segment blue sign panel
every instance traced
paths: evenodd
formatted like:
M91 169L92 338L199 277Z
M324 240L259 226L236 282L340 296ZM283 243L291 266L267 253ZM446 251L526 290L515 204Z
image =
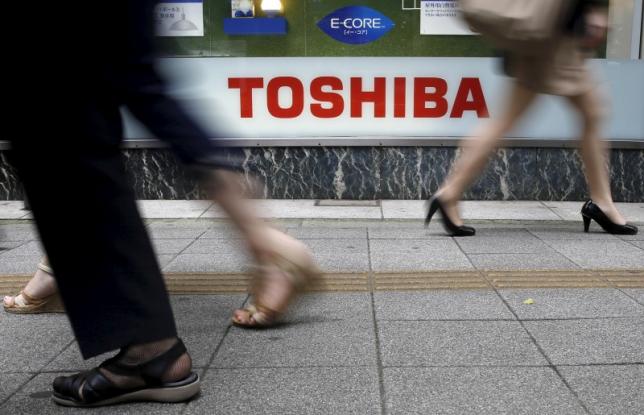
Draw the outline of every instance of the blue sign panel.
M381 13L371 8L363 6L349 6L336 10L325 17L318 22L318 27L329 36L338 41L349 44L364 44L372 42L383 36L391 30L395 25L393 21Z

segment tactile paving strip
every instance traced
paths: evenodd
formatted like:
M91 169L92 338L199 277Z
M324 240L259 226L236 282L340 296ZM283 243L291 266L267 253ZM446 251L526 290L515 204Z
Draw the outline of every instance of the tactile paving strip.
M484 271L445 271L386 273L326 273L308 289L314 292L345 292L426 290L449 289L474 289L557 288L644 288L644 270L582 270L576 271L564 270ZM235 273L170 273L165 275L167 287L171 294L209 294L246 292L250 281L250 275ZM30 279L31 275L0 275L0 295L10 295L18 293Z

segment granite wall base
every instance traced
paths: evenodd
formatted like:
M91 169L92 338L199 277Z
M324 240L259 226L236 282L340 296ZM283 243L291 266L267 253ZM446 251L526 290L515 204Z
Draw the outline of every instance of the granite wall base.
M425 199L434 191L446 176L458 150L453 147L321 147L305 148L299 147L223 149L230 156L242 157L244 172L262 179L258 196L279 199ZM479 179L466 193L465 198L473 200L524 200L579 201L588 197L581 160L577 150L552 148L509 148L498 150ZM173 155L167 149L133 149L124 151L124 160L138 199L197 199L205 197L198 185ZM615 149L611 151L610 161L611 181L615 200L625 202L644 202L644 149L628 150ZM22 200L23 191L15 171L7 161L7 152L0 152L0 200Z

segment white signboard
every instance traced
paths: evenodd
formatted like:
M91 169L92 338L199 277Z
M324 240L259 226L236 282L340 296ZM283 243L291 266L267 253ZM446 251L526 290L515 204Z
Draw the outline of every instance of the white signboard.
M231 0L231 13L233 18L250 18L254 17L255 11L254 4L252 0Z
M421 0L420 17L421 15L421 35L474 35L460 16L458 5L456 0Z
M166 37L195 37L204 35L203 0L176 0L174 1L157 3L154 10L155 31L157 36Z
M279 58L166 58L160 61L160 69L173 81L169 92L186 105L215 137L250 138L357 137L461 137L469 135L475 126L497 113L507 94L508 79L501 74L499 59L487 58ZM606 126L605 137L615 139L644 139L644 61L617 61L596 60L589 62L603 86L612 96L613 110ZM579 134L578 117L563 98L542 96L515 130L507 136L521 138L551 139L576 138ZM128 122L127 138L153 138L134 123Z

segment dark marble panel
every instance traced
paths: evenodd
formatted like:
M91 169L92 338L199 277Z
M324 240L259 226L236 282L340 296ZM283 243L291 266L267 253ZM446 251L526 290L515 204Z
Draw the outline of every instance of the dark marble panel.
M374 148L332 148L316 147L314 148L259 148L246 150L246 159L244 163L244 170L248 175L256 174L264 184L263 196L270 198L303 199L334 199L349 198L372 199L378 194L379 179L373 177L374 172L378 173L379 153Z
M455 148L432 148L432 151L427 151L427 148L417 147L390 147L377 149L382 153L382 162L380 166L381 188L379 199L403 199L407 200L426 199L436 190L447 174L455 154Z
M22 200L24 197L24 193L16 172L9 162L6 152L0 152L0 200Z
M537 149L537 182L538 187L535 198L539 200L568 200L572 201L583 200L589 197L589 193L585 178L583 162L579 151L572 149ZM611 187L615 201L626 202L641 202L644 198L644 150L623 150L619 149L610 151L609 165L611 180Z
M323 195L327 198L333 198L333 172L342 158L337 151L330 150L325 152L303 148L255 148L246 150L243 166L245 174L249 176L255 174L263 183L262 196L268 198L284 198L288 199L311 198L315 194Z
M537 177L538 189L536 189L536 199L544 200L577 201L587 199L588 193L581 158L578 150L568 149L541 148L543 149L537 149L537 169L536 173Z
M614 199L627 202L641 202L644 198L644 151L640 150L622 150L611 152L610 164L611 166L611 186Z
M382 184L381 199L415 199L426 198L436 191L447 175L460 150L453 148L439 148L408 147L404 148L384 148L382 160ZM536 150L532 149L500 149L493 154L486 167L472 186L464 195L464 199L477 200L528 200L535 197Z
M469 200L534 200L539 198L536 190L539 186L536 178L537 162L536 149L528 148L510 148L496 150L480 177L464 195L464 199Z
M124 157L126 168L130 174L130 179L138 199L198 199L202 196L195 180L186 171L175 156L170 151L153 149L154 150L124 150Z
M342 198L347 199L374 200L381 198L382 184L382 174L381 167L384 156L381 148L371 147L365 147L361 148L344 148L345 155L341 171L337 171L334 175L334 187L339 190L345 189Z
M293 199L415 199L426 198L435 191L446 176L459 151L454 147L363 147L257 148L221 149L226 157L241 160L250 194L256 197ZM582 200L588 197L581 159L578 151L571 149L537 148L499 149L463 198L473 200ZM195 180L169 151L164 149L134 149L124 151L124 161L137 197L141 199L198 199L206 196ZM612 187L616 201L644 202L644 150L612 150L610 159ZM0 200L18 200L23 198L23 192L15 171L7 162L6 152L0 152Z

